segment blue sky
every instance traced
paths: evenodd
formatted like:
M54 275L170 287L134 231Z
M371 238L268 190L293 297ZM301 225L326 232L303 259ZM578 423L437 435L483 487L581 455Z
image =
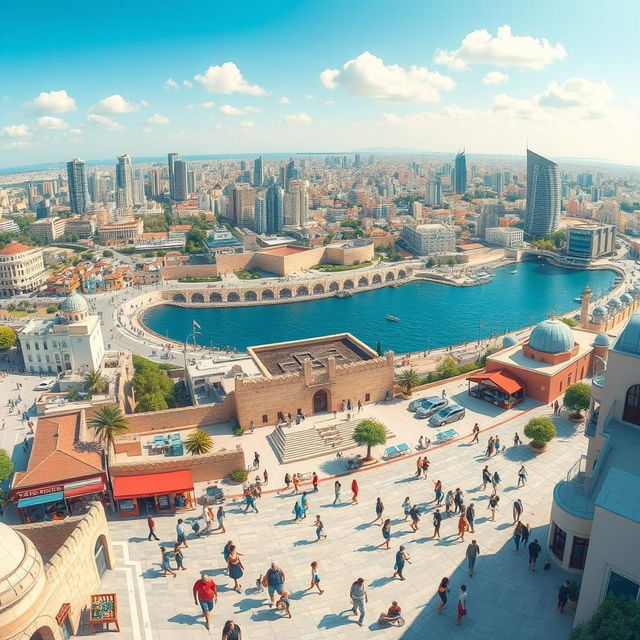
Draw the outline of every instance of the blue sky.
M637 33L640 5L630 0L611 2L542 1L535 3L494 2L388 1L263 2L225 3L215 1L100 2L96 11L85 1L69 0L53 9L50 3L5 1L0 33L3 84L0 89L0 167L64 160L76 155L88 159L106 158L127 152L135 158L175 150L185 154L344 150L381 147L452 151L464 146L471 153L522 153L527 140L532 148L551 156L601 158L640 165L637 141L640 137L640 56Z

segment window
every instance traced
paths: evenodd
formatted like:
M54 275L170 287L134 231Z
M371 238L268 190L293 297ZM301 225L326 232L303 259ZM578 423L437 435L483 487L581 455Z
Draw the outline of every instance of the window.
M619 596L627 596L637 601L640 590L640 585L634 581L629 579L614 571L610 571L606 595L611 594Z
M28 361L30 362L34 361L33 360L31 355L28 355Z
M563 560L564 552L566 541L566 532L561 529L554 523L553 526L554 527L551 548L552 551L557 558L562 561Z
M640 384L637 384L630 387L627 391L623 415L623 420L640 426Z
M35 350L39 350L39 343L36 342L35 345Z
M570 386L572 381L572 376L571 372L568 376L567 385Z
M31 345L30 343L26 343L26 345L25 345L27 350L31 350Z
M370 393L366 393L365 396L365 402L371 401L370 400Z
M264 424L268 423L268 416L269 415L265 414L263 415L262 416L262 423Z
M559 390L561 392L562 392L563 386L563 381L560 381Z
M588 548L589 540L587 539L574 536L569 564L570 567L576 569L584 569Z

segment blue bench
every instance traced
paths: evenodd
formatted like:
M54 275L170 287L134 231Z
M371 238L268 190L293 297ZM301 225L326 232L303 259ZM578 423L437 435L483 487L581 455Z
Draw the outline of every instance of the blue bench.
M387 458L393 458L398 456L401 455L396 446L391 446L386 448L384 452L384 456Z
M401 443L397 445L397 451L401 454L399 455L404 455L410 452L410 447L405 443Z
M456 429L448 429L448 430L440 432L436 435L435 440L436 443L442 443L453 439L458 436Z

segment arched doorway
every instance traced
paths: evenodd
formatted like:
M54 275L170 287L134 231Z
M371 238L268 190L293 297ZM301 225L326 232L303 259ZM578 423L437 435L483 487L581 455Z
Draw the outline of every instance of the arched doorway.
M637 384L630 387L627 392L626 396L623 416L623 420L640 426L640 384Z
M106 555L106 551L104 547L104 536L100 535L95 544L94 551L94 558L96 566L97 571L100 578L102 578L108 567Z
M30 640L53 640L54 638L52 630L48 626L44 626L39 628L31 635Z
M316 392L313 397L313 413L315 414L327 411L328 407L328 396L326 390L321 389Z

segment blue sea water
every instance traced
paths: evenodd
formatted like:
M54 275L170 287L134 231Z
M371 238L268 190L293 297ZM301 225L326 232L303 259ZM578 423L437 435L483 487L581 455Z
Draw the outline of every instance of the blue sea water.
M348 298L331 298L286 304L230 308L186 308L164 305L150 309L143 316L144 323L151 329L173 340L183 341L192 330L192 320L196 320L202 329L197 338L198 345L230 347L240 350L252 345L305 338L348 331L374 348L379 340L383 349L402 353L462 343L503 333L530 325L554 314L563 314L580 306L575 300L587 284L596 295L602 295L612 287L616 274L611 271L584 271L563 269L541 262L525 262L496 269L494 280L487 284L466 289L431 282L415 281L396 288L385 288L356 294ZM384 318L388 313L397 316L401 322L390 322Z

